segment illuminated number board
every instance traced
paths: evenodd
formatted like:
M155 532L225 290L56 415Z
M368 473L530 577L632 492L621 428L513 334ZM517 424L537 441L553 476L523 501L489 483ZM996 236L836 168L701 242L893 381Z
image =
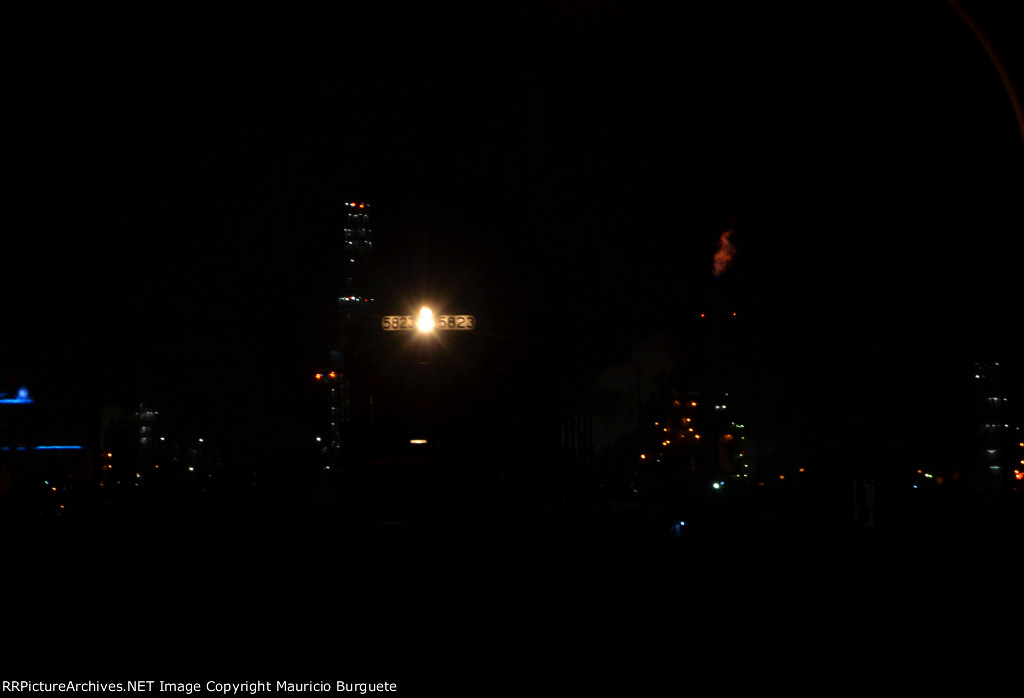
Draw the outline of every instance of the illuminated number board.
M382 328L385 330L412 330L416 329L416 318L413 316L406 316L384 316L382 319Z
M435 326L437 329L456 330L470 330L475 329L476 325L475 317L471 315L439 315Z
M445 330L472 330L476 328L476 320L474 315L440 315L433 319L432 329ZM417 317L410 315L389 315L382 317L382 329L389 331L419 330Z

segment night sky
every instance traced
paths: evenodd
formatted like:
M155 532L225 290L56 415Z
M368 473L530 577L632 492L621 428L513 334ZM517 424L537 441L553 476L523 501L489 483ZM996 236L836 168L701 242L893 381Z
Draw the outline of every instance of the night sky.
M0 624L50 681L118 669L118 679L227 678L230 655L255 679L405 680L404 689L494 694L494 686L626 688L631 695L663 676L677 689L717 678L756 686L862 682L867 687L960 679L972 688L1014 663L999 656L1019 574L1009 545L985 551L965 525L958 557L931 518L888 547L843 546L834 532L904 530L863 524L866 472L841 472L801 501L787 499L793 477L732 519L711 509L730 500L679 490L664 497L710 534L677 541L654 515L630 529L660 526L648 558L638 535L616 548L615 527L645 502L614 482L601 494L569 480L574 464L521 424L553 425L559 409L592 415L596 443L632 471L639 400L709 386L711 373L734 376L736 409L774 466L896 463L877 491L922 465L954 465L978 430L966 405L972 361L1005 361L1010 412L1020 416L1024 393L1021 305L1024 145L1009 99L989 56L946 2L656 2L532 0L482 3L268 2L25 3L0 9L0 394L26 385L46 418L46 437L95 446L102 410L150 405L180 435L205 436L246 479L209 479L217 494L125 487L106 504L82 477L63 490L24 487L25 519L7 518ZM380 312L414 312L421 301L477 316L479 332L458 337L475 359L464 383L481 450L466 449L447 478L408 477L406 499L441 521L435 529L409 518L376 526L391 472L320 489L326 467L289 490L264 475L303 464L290 448L308 429L315 308L337 306L344 203L370 203ZM1018 81L1024 66L1017 15L970 1L967 6ZM1020 515L979 496L957 511L961 490L948 486L952 529L977 513ZM0 475L68 454L26 452L0 459ZM721 233L731 228L736 256L720 278L711 273ZM100 514L61 517L57 496ZM301 670L282 675L287 654Z
M397 298L448 297L473 307L501 366L543 388L554 373L584 397L644 347L679 376L700 374L698 313L717 304L743 314L745 325L730 354L742 364L752 419L782 439L836 429L840 439L878 427L922 443L948 428L958 383L976 354L1019 349L1020 189L1024 173L1020 134L1000 79L975 37L951 8L940 2L871 9L856 3L721 3L667 14L658 3L551 3L370 9L374 4L268 3L55 5L4 11L2 371L76 415L96 405L154 403L205 425L276 418L309 377L304 308L331 299L331 247L340 237L343 201L371 202L379 275ZM1006 17L976 13L1012 71L1021 57ZM735 262L720 279L710 274L718 235L732 226Z

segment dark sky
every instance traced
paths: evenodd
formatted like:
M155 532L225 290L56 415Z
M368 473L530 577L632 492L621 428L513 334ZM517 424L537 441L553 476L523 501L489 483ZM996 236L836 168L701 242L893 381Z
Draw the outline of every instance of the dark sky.
M506 334L503 350L532 362L552 351L586 384L604 367L630 362L632 348L663 330L677 366L695 361L689 322L715 299L735 304L748 318L740 354L765 421L786 422L804 406L811 423L916 428L946 420L961 361L992 346L983 329L1019 318L1021 142L1004 89L982 48L953 10L941 2L875 8L859 3L723 3L668 12L657 2L556 2L379 8L376 3L55 4L4 12L3 255L3 371L51 395L86 395L95 380L103 401L192 397L215 415L236 394L269 397L303 372L298 306L323 292L331 246L340 234L342 201L371 201L383 275L401 295L452 291ZM1022 63L1009 19L990 10L977 15L1012 69ZM734 222L737 259L721 280L710 277L718 235Z

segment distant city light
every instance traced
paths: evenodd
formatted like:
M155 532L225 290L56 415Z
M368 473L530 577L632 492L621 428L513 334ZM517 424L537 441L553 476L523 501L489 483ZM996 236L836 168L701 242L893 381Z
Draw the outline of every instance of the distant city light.
M17 396L12 398L6 397L7 393L0 394L0 404L30 404L34 401L29 395L29 393L26 387L20 387L17 392Z
M412 444L426 444L428 440L424 439L410 439L409 443Z

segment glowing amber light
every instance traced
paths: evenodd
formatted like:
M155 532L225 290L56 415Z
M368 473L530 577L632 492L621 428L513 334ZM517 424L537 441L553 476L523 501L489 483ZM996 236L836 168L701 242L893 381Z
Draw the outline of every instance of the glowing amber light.
M321 380L322 378L322 374L320 373L315 374L315 380Z
M641 454L640 457L642 459L646 459L646 458L645 454Z
M1019 470L1015 470L1014 472L1016 481L1017 480L1024 480L1024 472L1023 472Z
M332 379L336 377L336 373L332 371L327 375Z

